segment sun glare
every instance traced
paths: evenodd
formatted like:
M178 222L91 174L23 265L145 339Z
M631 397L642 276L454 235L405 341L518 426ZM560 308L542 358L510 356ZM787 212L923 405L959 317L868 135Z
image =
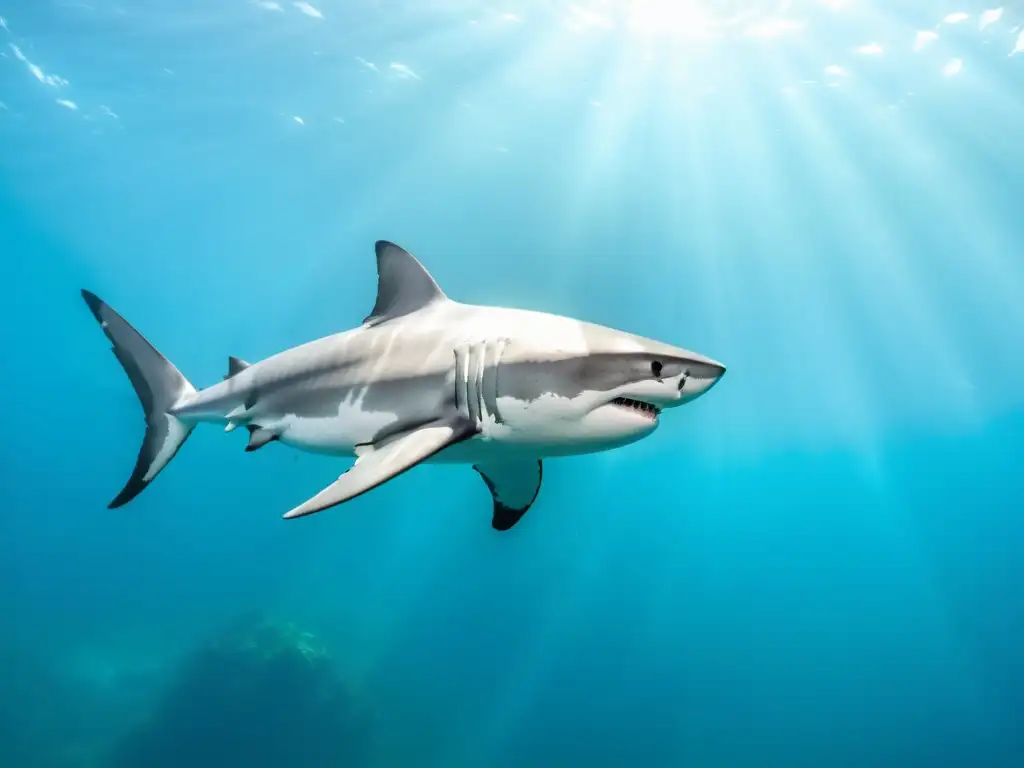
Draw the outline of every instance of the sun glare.
M714 20L704 7L707 4L699 0L633 0L628 4L627 13L629 27L632 31L647 35L662 35L689 38L706 38L714 36Z
M790 7L788 0L751 0L747 2L704 0L623 0L617 3L606 2L602 5L620 21L625 29L635 34L693 40L721 39L738 28L747 27L747 35L773 37L790 31L799 24L779 15Z

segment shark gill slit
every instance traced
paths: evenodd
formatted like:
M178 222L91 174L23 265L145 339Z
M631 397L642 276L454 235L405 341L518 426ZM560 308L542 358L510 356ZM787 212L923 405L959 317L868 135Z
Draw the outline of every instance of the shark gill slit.
M468 400L468 393L467 368L468 364L466 351L468 346L464 344L460 344L455 347L454 353L455 355L455 366L454 379L456 407L460 415L467 419L470 419L470 414Z
M478 413L481 425L488 420L488 414L483 385L487 347L487 342L477 345L476 364L476 370L474 374L474 379L476 386L478 405Z
M464 393L460 385L460 379L461 359L458 346L454 350L455 363L453 379L455 403L456 409L460 414L464 414L465 410L465 398Z
M471 420L478 426L482 424L480 405L480 393L478 383L478 362L480 350L479 343L470 345L467 357L467 396Z
M498 388L497 383L497 372L506 344L505 340L490 340L473 343L464 343L457 345L454 351L455 357L455 370L454 381L456 410L463 416L479 427L492 420L496 423L503 423L497 405Z
M486 346L482 378L481 395L484 409L497 424L501 424L502 420L497 407L497 375L498 367L505 344L503 340L489 342Z

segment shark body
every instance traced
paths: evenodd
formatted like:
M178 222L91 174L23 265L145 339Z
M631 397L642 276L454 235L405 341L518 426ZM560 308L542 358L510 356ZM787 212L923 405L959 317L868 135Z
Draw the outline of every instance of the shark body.
M415 257L392 242L377 241L378 291L373 310L360 327L299 345L252 364L232 356L225 380L197 391L177 368L107 304L89 291L81 291L136 390L145 412L146 432L132 476L109 506L118 507L134 499L171 460L196 425L205 422L249 430L249 452L276 441L302 450L357 458L354 464L333 483L283 516L292 519L347 502L422 462L467 463L479 473L493 496L492 527L508 531L524 515L539 494L545 458L609 450L639 440L657 428L662 410L688 402L707 392L723 376L726 367L702 355L635 335L570 318L539 312L464 304L449 299Z

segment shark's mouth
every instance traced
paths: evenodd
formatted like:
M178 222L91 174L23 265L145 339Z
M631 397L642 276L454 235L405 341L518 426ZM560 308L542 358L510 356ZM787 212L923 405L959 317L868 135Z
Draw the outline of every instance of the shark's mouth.
M652 420L656 420L661 410L656 406L645 402L623 397L616 397L610 402L614 405L630 409L639 413Z

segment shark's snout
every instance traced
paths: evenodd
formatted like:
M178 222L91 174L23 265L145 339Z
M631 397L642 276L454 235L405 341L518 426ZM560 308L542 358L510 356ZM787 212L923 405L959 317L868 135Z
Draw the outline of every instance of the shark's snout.
M721 379L725 375L726 367L720 363L706 358L699 361L693 361L689 364L680 377L678 385L680 396L679 404L690 402L711 390Z

